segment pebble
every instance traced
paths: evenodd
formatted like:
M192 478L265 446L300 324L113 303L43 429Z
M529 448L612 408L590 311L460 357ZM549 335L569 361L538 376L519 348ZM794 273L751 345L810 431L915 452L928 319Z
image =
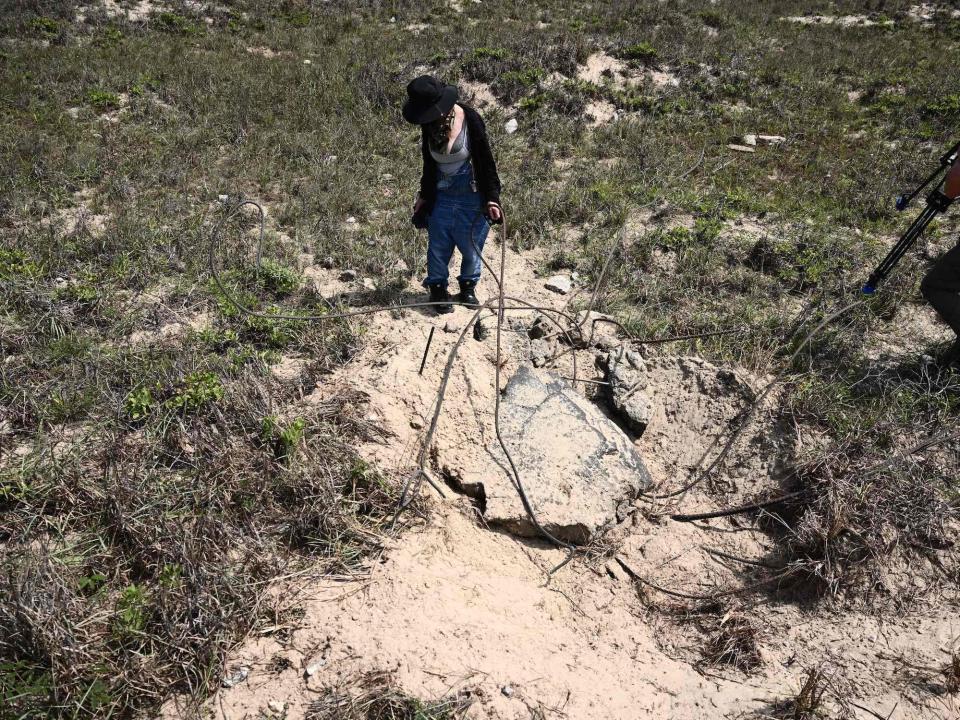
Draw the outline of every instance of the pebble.
M506 697L510 697L513 695L514 691L511 685L507 684L501 688L501 693Z
M777 145L782 143L786 141L786 138L784 136L776 135L757 135L756 138L761 144L772 145Z
M242 666L232 674L223 678L221 682L222 687L227 688L231 688L247 679L249 672L249 668L245 666Z
M376 283L370 277L365 277L362 281L363 288L369 291L375 291L377 288Z
M753 134L747 134L743 136L743 144L747 146L757 146L757 135Z
M269 709L273 712L279 714L284 712L286 708L286 703L276 700L270 700L267 704Z
M518 127L518 121L514 118L512 118L506 122L504 128L507 134L512 134L517 131Z

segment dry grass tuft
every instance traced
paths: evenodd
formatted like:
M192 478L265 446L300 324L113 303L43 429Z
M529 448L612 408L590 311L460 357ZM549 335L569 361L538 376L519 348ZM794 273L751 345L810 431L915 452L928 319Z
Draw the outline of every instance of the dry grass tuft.
M886 584L882 572L894 559L949 547L949 527L957 517L957 508L947 499L952 480L912 458L891 458L887 466L879 468L865 457L862 448L847 447L830 458L802 469L799 473L806 491L800 502L792 502L776 513L768 516L769 527L782 538L778 548L778 560L786 565L786 575L793 581L785 586L813 596L836 596L853 591L870 593L876 590L893 597L897 589Z
M944 683L947 694L954 695L960 693L960 654L953 653L950 662L943 668L942 673L945 679Z
M713 617L711 622L702 624L700 629L709 633L707 643L703 650L703 662L709 665L725 665L733 667L744 672L749 672L759 667L762 661L758 641L758 631L748 618L740 614L729 612L720 617Z
M397 690L391 675L386 672L369 672L335 688L327 688L319 698L311 703L306 714L306 720L450 720L463 717L474 701L469 691L461 691L456 695L431 703L424 703Z

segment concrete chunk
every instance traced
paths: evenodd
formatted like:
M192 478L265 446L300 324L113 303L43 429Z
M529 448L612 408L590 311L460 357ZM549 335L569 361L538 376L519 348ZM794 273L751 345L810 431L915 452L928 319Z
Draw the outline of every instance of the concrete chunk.
M501 406L501 430L539 523L557 538L574 543L586 543L600 530L616 523L618 507L633 501L651 482L645 465L628 437L592 403L554 376L540 376L530 366L522 365L508 383ZM476 480L483 488L486 521L518 535L536 537L539 533L526 514L508 473L509 465L495 440L488 449L502 470Z

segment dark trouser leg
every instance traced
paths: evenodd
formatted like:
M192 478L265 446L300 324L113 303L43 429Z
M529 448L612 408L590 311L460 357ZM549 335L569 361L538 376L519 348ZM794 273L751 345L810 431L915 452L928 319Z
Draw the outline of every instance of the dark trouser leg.
M960 336L960 244L941 257L923 280L921 286L922 294L935 309L943 320Z

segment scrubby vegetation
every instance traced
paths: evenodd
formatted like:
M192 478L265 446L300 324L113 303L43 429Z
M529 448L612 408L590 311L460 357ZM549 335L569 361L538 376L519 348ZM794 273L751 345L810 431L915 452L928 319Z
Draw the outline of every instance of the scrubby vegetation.
M324 257L389 284L420 273L423 253L408 216L418 177L418 134L398 117L406 80L421 72L486 84L501 105L484 109L501 168L513 247L543 247L549 266L596 279L615 236L629 228L599 305L640 336L749 325L749 333L700 341L697 353L768 373L784 360L784 328L801 308L847 302L903 223L890 198L926 173L958 127L957 67L945 61L960 43L960 20L947 16L928 26L909 19L903 2L560 2L339 2L159 2L143 17L61 0L33 0L4 6L0 28L0 285L0 703L18 717L123 717L152 709L175 690L202 696L221 681L224 649L259 621L257 597L270 579L307 558L344 570L377 547L376 532L390 515L398 488L355 456L351 443L378 431L361 418L363 400L298 406L299 392L269 374L284 352L310 357L306 376L315 380L349 358L364 331L360 322L313 323L239 315L210 279L204 254L212 225L235 200L252 197L267 206L266 262L251 272L256 227L247 215L225 232L224 279L244 302L268 315L322 314L331 308L299 275L300 256ZM814 578L828 595L856 585L892 547L936 547L956 513L958 444L947 445L931 463L904 458L857 480L864 469L960 420L960 377L924 362L922 346L885 365L866 355L863 338L894 326L914 303L924 260L914 253L878 298L857 309L800 355L788 377L788 409L794 420L831 438L838 460L806 466L797 481L817 489L780 542L779 561ZM741 622L716 626L708 662L751 665L751 629ZM854 27L804 25L779 19L811 11L880 14L894 23ZM626 87L605 74L595 82L578 76L578 68L599 52L622 62L638 81ZM783 135L785 142L739 154L726 146L756 132ZM587 116L590 102L607 102L620 116L591 130ZM821 697L815 687L803 689L791 717L810 717ZM451 708L422 712L398 695L394 717L445 717ZM934 253L949 241L943 224L931 234ZM644 74L655 69L677 80L657 86ZM516 113L520 131L507 135L503 122Z

